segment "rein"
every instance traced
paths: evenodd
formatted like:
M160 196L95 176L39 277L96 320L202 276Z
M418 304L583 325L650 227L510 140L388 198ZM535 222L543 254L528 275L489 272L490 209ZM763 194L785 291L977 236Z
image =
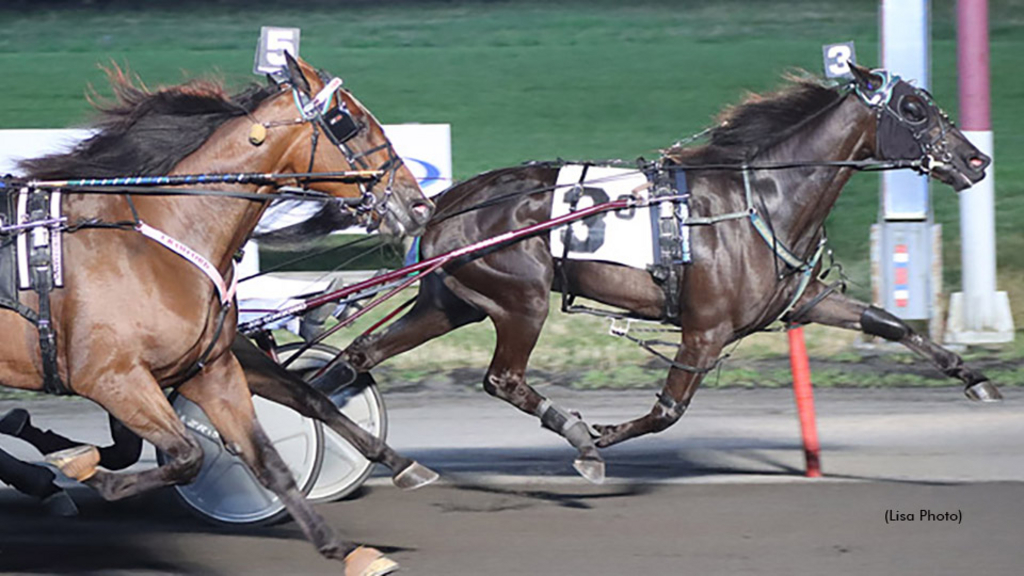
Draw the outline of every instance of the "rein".
M865 172L874 172L905 169L923 170L924 162L920 160L897 160L893 161L871 160L852 160L850 161L796 161L755 164L739 163L707 164L672 164L671 169L689 172L710 171L727 171L742 172L746 170L780 170L811 167L829 167L850 168ZM562 188L575 186L574 183L541 187L504 194L452 212L437 212L428 225L433 225L461 215L507 202L521 197L550 192ZM553 168L578 162L558 161L532 162L527 164ZM659 161L646 162L645 167L638 168L634 173L647 173L656 168ZM692 219L693 224L711 224L717 222L719 217L708 217L704 219ZM583 161L578 163L586 165L597 165L593 162ZM725 219L733 219L731 215Z

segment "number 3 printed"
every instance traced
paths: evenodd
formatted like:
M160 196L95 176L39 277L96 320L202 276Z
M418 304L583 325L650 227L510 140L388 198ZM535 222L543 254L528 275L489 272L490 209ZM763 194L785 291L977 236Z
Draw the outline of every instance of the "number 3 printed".
M850 72L849 63L852 54L849 46L843 45L837 45L829 48L827 54L828 58L833 62L829 64L829 72L836 76L848 74Z
M567 245L570 252L585 253L595 253L605 242L605 228L604 213L598 213L583 219L574 224L582 224L585 229L585 236L581 239L575 232L579 229L577 225L568 227L561 232L563 245ZM583 187L579 192L579 199L586 197L591 199L593 204L609 202L609 196L603 189L594 187ZM570 192L564 196L564 202L572 206L574 194Z

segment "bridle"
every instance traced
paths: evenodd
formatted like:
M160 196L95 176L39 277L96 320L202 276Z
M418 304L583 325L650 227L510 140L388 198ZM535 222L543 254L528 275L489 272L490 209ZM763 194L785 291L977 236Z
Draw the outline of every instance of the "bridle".
M371 231L378 227L388 212L390 200L394 192L393 185L403 161L386 137L384 143L362 151L354 151L349 142L368 130L366 124L355 120L340 93L343 89L341 78L334 77L322 71L318 71L319 76L326 86L311 98L292 81L283 82L291 91L299 117L289 121L265 122L259 123L265 128L308 123L312 126L309 163L307 173L312 173L321 131L326 134L330 142L341 152L351 168L378 172L370 180L357 182L361 192L361 203L341 205L355 213L357 221ZM367 157L381 151L386 151L387 159L372 169ZM384 190L378 195L373 194L374 187L384 181ZM300 184L307 185L314 179L300 179Z
M948 140L949 128L956 125L935 102L928 91L911 85L898 76L883 69L871 70L871 78L879 80L877 88L872 81L866 86L856 82L852 89L863 102L874 111L877 120L876 137L876 154L883 160L915 160L913 168L922 174L928 174L934 169L947 164L953 159Z

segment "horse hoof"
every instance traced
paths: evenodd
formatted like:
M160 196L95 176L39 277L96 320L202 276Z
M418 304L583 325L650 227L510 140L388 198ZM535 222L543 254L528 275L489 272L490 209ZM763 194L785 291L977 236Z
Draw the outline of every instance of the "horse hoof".
M414 462L400 472L393 476L393 483L399 488L403 490L414 490L428 485L438 480L439 476L436 472L416 462Z
M95 446L87 445L82 445L51 453L45 456L46 463L55 466L66 476L81 482L89 479L96 473L100 458L100 454Z
M345 576L382 576L396 571L399 567L397 563L383 555L379 550L373 548L360 546L346 556L345 561Z
M997 402L1002 400L1003 396L995 386L990 381L982 381L965 388L965 394L967 398L974 401L989 402Z
M605 476L605 464L603 461L590 459L578 459L573 462L574 469L584 478L594 484L600 484L604 482Z
M66 490L59 490L42 501L43 506L50 515L61 517L73 517L78 515L79 511L76 505Z

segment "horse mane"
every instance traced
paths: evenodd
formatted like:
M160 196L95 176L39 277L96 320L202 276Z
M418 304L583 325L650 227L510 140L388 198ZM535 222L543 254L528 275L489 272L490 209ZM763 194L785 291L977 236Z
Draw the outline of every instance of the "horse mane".
M843 97L843 92L836 90L822 81L805 74L792 73L785 76L787 85L775 92L767 94L749 93L742 103L727 107L717 117L718 124L709 131L707 144L694 147L685 147L677 144L662 152L665 157L678 163L693 164L736 164L745 162L759 153L777 143L787 134Z
M210 79L196 79L177 85L151 91L136 77L132 77L115 64L105 70L114 94L111 100L103 100L93 91L86 97L100 115L91 125L97 132L67 152L21 161L18 167L29 177L35 179L64 179L73 178L162 175L168 173L184 158L195 151L222 125L230 119L250 113L275 92L272 88L253 84L234 94L227 94L221 82Z

